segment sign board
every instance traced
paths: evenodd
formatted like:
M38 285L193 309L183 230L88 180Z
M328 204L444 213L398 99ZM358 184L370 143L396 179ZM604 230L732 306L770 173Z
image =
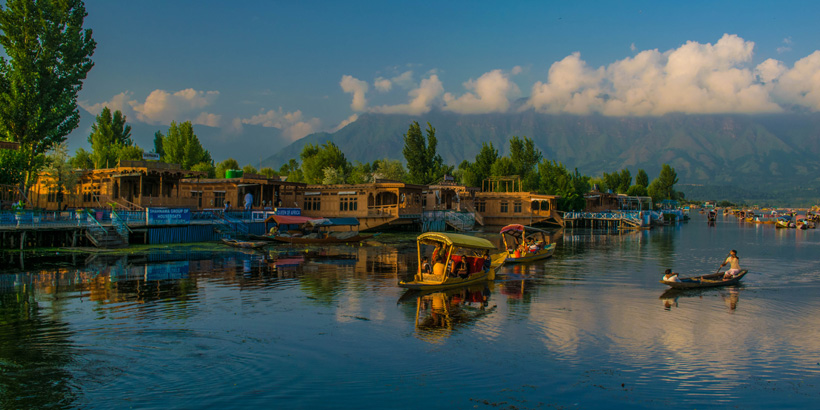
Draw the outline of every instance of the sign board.
M275 214L277 215L288 216L301 216L301 208L283 208L279 207L275 209Z
M160 160L160 155L157 153L149 152L151 153L143 153L142 158L145 160Z
M190 223L191 216L190 209L186 208L146 208L146 223L149 225L160 225L185 224Z

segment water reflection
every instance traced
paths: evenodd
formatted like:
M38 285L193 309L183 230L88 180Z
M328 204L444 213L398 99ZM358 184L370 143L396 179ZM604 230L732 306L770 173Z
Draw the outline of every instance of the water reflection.
M491 293L490 288L486 285L480 285L431 293L409 290L399 299L399 303L416 307L414 319L416 335L419 339L434 343L439 343L444 339L448 337L459 327L467 326L472 322L491 313L497 309L496 305L491 306L489 301Z
M741 285L717 289L686 290L684 289L669 289L659 296L665 310L671 310L679 307L680 298L694 298L703 299L705 296L710 297L717 293L721 298L729 312L733 312L737 309L742 286Z

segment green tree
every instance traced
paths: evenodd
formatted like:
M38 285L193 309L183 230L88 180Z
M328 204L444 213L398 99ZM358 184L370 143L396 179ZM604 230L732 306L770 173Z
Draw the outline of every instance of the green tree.
M216 172L216 168L210 163L205 162L201 162L194 165L190 170L200 172L205 172L207 178L215 178Z
M407 164L408 175L407 182L414 184L425 184L434 183L443 179L444 175L453 173L454 167L444 165L442 157L436 152L437 142L435 134L435 129L428 121L427 136L426 140L422 134L418 122L414 121L409 127L408 131L404 136L404 140L405 144L402 152Z
M95 169L115 167L119 159L132 159L130 158L121 158L120 155L132 156L137 151L125 149L133 146L133 142L131 138L131 126L126 124L126 117L118 110L112 114L108 107L104 107L102 111L96 117L95 122L92 126L92 131L87 140L91 145L91 159Z
M155 132L154 137L154 153L158 154L159 155L161 159L165 156L165 152L163 146L164 135L159 130Z
M537 172L536 167L542 158L542 153L535 146L534 141L526 137L520 138L513 136L510 140L510 158L515 165L515 174L521 177L523 185L522 190L530 191L538 189L539 179Z
M510 176L517 175L518 168L517 168L515 163L508 157L504 156L499 158L495 161L491 167L491 176ZM505 190L507 189L505 184L499 184L496 189L499 190ZM515 187L511 187L511 189L515 190ZM517 188L519 189L522 187L518 186Z
M70 164L67 152L69 152L65 143L62 143L55 146L53 150L47 157L47 164L44 170L44 174L48 177L46 185L49 188L54 188L56 191L57 208L61 211L64 198L68 193L66 200L70 198L76 187L79 180L79 177Z
M325 178L324 170L329 167L338 170L345 179L350 170L350 165L341 150L332 141L327 141L324 145L320 146L319 145L307 144L300 155L302 161L301 168L304 178L304 182L309 183L321 183Z
M559 209L564 211L573 210L579 210L584 208L585 204L584 194L589 191L590 185L588 177L581 175L576 168L572 173L560 162L543 160L538 166L538 172L540 176L540 191L545 194L562 196L559 202Z
M360 184L369 183L373 182L373 173L374 171L372 163L362 163L357 160L351 165L350 172L348 176L348 183L353 184ZM379 161L373 161L376 163Z
M679 195L674 189L674 185L678 182L677 176L675 171L669 164L663 164L661 171L658 177L649 184L648 191L649 195L653 198L654 201L669 199L673 200L678 199Z
M216 165L215 174L217 178L226 178L226 170L239 169L239 165L237 161L233 158L229 158L221 162Z
M647 174L643 169L639 169L637 175L635 179L635 185L643 186L644 188L648 187L649 183L649 179Z
M178 164L184 169L189 170L194 165L202 162L213 163L210 153L203 148L198 138L193 131L193 126L189 120L180 124L172 121L167 135L162 140L161 146L164 151L165 155L162 159L164 162Z
M88 73L94 65L91 59L96 46L90 29L83 29L83 23L87 13L81 0L7 0L4 7L0 5L0 43L5 54L0 59L0 136L5 139L21 143L18 155L23 158L25 178L21 187L26 194L45 163L45 153L64 140L79 124L79 112L77 108L77 96Z
M5 185L20 185L25 181L26 158L24 154L17 150L12 150L0 149L0 184Z
M633 185L627 190L626 194L629 196L648 196L648 192L647 187L641 186L643 185L639 185L635 184L637 185Z
M376 160L373 164L374 173L381 179L397 181L404 181L407 177L407 172L401 162L397 160L383 159L385 160Z
M617 191L619 193L626 193L631 185L632 183L632 179L630 171L625 168L620 172L619 177L620 182Z
M287 181L296 182L303 182L303 177L300 165L295 159L291 158L288 162L282 165L279 170L279 176L285 176Z
M86 170L93 169L94 165L91 157L91 153L82 148L78 148L73 157L69 159L69 163L70 163L73 169Z
M258 170L253 166L250 164L246 164L242 169L244 174L258 174Z
M499 158L499 153L492 143L482 142L482 148L475 158L475 162L471 164L466 161L459 165L459 170L462 170L462 183L467 186L476 187L480 187L484 181L492 175L492 166Z
M259 173L267 177L267 178L271 178L278 175L276 171L272 168L268 167L265 167L261 169L260 168Z
M344 171L341 168L327 167L323 170L323 178L321 183L325 185L336 185L345 183Z

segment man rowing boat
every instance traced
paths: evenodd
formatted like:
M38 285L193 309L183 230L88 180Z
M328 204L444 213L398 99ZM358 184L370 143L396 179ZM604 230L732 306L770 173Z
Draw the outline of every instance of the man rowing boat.
M741 270L739 264L739 260L736 250L731 250L729 255L726 259L720 266L722 267L729 264L730 268L725 272L724 276L724 280L729 280L740 274Z

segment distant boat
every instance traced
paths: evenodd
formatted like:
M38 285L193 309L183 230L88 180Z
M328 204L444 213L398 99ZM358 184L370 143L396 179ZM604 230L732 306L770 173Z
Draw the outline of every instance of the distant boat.
M739 274L731 279L725 280L723 279L724 273L715 273L696 277L680 278L680 282L661 280L660 282L669 286L674 289L689 289L715 287L729 286L738 284L748 271L743 269Z
M269 243L262 241L244 241L233 239L224 239L223 237L222 242L229 246L241 248L260 248L265 246Z

